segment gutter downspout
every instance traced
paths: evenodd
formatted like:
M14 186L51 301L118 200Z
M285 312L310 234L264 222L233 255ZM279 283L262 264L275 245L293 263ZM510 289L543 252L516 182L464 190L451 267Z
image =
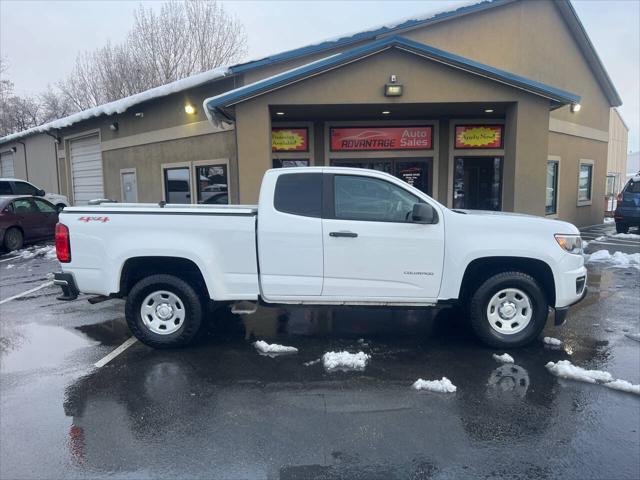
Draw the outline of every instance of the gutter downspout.
M16 143L18 143L22 145L23 146L24 158L25 168L26 180L29 181L28 165L27 154L26 144L25 143L21 141L17 141Z

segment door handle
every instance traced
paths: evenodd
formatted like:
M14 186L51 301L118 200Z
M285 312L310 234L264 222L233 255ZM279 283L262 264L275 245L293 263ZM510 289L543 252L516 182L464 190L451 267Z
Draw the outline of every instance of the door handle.
M358 234L353 232L347 231L340 231L338 232L331 232L330 231L329 236L334 237L341 237L354 238L358 237Z

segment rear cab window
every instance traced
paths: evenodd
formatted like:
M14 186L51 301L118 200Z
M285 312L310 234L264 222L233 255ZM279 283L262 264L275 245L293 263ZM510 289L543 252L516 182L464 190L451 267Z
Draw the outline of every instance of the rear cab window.
M278 211L296 215L321 218L322 208L322 185L323 173L300 173L284 174L279 176L276 182L274 197L274 208Z
M625 189L626 194L627 193L632 193L636 194L640 193L640 181L634 181L632 178L628 183Z
M0 181L0 195L12 195L13 193L11 187L10 182L6 181Z

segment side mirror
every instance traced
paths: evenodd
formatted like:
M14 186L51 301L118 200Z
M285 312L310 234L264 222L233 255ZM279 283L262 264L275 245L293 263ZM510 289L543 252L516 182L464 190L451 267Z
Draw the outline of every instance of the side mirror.
M45 196L46 192L42 189L38 189L40 190L37 190L36 194L37 196L41 196L41 197Z
M433 224L436 219L436 213L433 207L425 203L417 203L413 205L412 218L412 223L429 224Z

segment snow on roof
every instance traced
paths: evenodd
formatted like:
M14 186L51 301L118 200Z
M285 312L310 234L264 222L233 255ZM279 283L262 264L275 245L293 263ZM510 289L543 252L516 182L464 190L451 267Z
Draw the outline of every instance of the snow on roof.
M166 84L111 102L76 113L35 127L0 138L0 143L5 143L35 133L40 133L69 126L84 120L104 115L110 115L124 112L133 106L146 101L162 97L204 84L211 81L231 74L230 67L222 66L217 68Z

